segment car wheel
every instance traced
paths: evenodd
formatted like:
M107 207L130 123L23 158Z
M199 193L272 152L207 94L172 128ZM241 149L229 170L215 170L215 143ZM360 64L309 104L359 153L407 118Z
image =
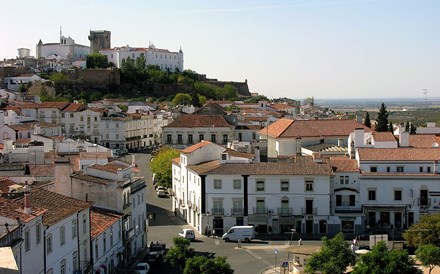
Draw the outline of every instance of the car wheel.
M250 242L250 239L249 238L245 238L245 242L248 243Z
M223 239L226 241L224 242L229 242L231 240L228 238Z

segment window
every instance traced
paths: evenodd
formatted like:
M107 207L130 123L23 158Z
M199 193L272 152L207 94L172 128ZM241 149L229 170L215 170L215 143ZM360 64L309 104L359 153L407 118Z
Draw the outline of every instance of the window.
M225 160L226 162L228 154L226 153L222 153L221 158L224 162Z
M222 187L222 181L220 180L214 180L214 189L221 189Z
M349 205L351 206L355 206L355 197L357 196L353 195L349 195Z
M336 195L336 206L342 206L342 195Z
M256 191L264 191L265 189L264 181L257 181L256 184Z
M227 134L223 134L223 144L227 144L228 142L228 135Z
M76 250L73 254L72 262L73 266L73 273L76 273L78 270L78 253Z
M402 199L402 190L394 190L394 200L399 201L403 200Z
M289 190L289 181L281 181L281 191L286 192L290 191Z
M216 135L215 134L211 134L211 141L212 143L216 143Z
M39 244L41 241L41 222L37 222L36 227L36 244Z
M63 225L60 229L60 245L64 245L65 243L65 228Z
M404 172L404 167L402 166L397 166L396 171L399 172Z
M167 143L171 143L172 142L172 138L171 134L167 134Z
M430 173L431 171L431 167L427 167L427 172Z
M241 189L241 180L235 180L234 179L233 184L234 189Z
M72 233L72 238L75 238L77 235L77 221L75 220L73 220L71 225Z
M106 247L106 234L104 231L103 236L103 252L105 253L107 248Z
M53 274L53 268L49 268L51 269L48 269L47 274Z
M50 254L52 251L52 234L49 234L46 239L46 246L47 254Z
M243 214L242 201L240 200L233 200L233 214Z
M62 261L61 259L60 266L60 274L66 274L66 261L64 258Z
M199 134L199 140L200 142L204 140L204 134Z
M349 184L349 176L340 176L340 184Z
M419 167L419 172L423 172L423 167L421 167L423 166Z
M177 137L177 142L178 144L182 144L182 134L178 134Z
M25 238L24 236L25 240L24 238L25 246L25 250L28 251L30 250L30 228L26 228L24 234Z
M110 245L112 248L113 244L113 229L111 226L110 231Z
M390 172L391 170L391 168L390 167L386 167L387 172Z
M95 246L95 251L96 261L99 257L99 251L98 253L99 250L98 245L98 241L96 241Z
M83 228L82 226L83 235L86 234L87 230L86 221L86 214L83 214L83 218L82 222Z
M314 184L313 180L308 179L308 180L305 181L305 191L313 191L313 184Z
M223 200L219 199L215 199L217 200L213 200L213 206L214 206L213 210L213 214L223 214Z
M376 200L376 190L368 190L368 200Z
M193 143L193 135L192 134L188 134L188 143L191 144Z
M375 166L371 166L370 168L370 172L377 172L377 167Z

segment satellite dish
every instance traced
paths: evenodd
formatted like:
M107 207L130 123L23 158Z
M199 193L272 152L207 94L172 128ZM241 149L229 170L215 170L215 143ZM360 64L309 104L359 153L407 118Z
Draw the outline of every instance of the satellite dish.
M430 146L433 147L439 147L439 144L436 142L435 142Z

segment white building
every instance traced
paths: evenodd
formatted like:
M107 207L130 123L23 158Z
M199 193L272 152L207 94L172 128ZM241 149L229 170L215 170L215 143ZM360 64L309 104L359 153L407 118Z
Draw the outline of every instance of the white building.
M124 62L129 58L135 60L142 55L144 56L146 65L156 65L162 70L168 70L173 72L179 70L181 73L184 69L183 58L183 53L181 49L177 52L172 52L168 50L164 49L160 49L156 48L152 43L148 48L135 48L127 46L125 47L118 47L111 49L104 49L99 51L101 54L106 55L109 63L113 63L116 67L120 68L123 62Z
M90 47L81 45L75 43L74 39L60 35L60 39L58 43L44 43L40 40L36 47L37 58L47 58L51 56L59 56L61 60L67 60L74 61L82 59L85 59L88 54L90 54Z
M21 75L12 77L4 77L3 79L3 83L7 90L16 91L20 90L19 89L21 84L22 84L26 85L36 81L41 81L43 82L48 81L42 78L35 74L25 74Z

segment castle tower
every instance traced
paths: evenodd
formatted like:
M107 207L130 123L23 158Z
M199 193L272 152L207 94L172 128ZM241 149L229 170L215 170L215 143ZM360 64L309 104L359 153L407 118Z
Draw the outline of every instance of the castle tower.
M89 34L88 38L90 41L90 49L91 47L90 53L98 53L100 50L105 49L111 48L111 33L110 31L102 30L94 31L90 30L90 36Z

